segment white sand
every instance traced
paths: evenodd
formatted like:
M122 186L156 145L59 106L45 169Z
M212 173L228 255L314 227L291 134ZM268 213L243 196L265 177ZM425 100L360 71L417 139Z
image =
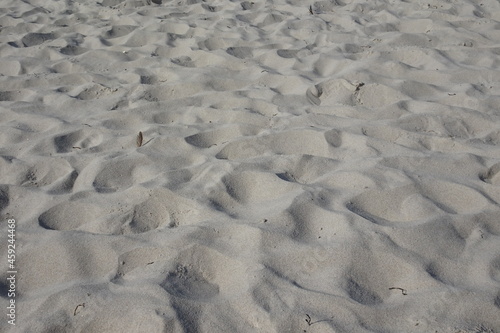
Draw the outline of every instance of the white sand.
M93 1L3 0L0 12L0 206L3 244L7 244L6 220L17 220L17 326L7 325L7 246L1 246L1 332L287 332L500 332L500 3L495 0L404 1L366 0L285 1L111 0ZM136 147L136 136L143 132L143 146Z

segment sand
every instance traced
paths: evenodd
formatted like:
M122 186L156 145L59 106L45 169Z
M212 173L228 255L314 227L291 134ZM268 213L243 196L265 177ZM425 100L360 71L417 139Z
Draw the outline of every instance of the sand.
M0 273L1 332L322 332L500 332L500 3L494 0L404 1L380 0L284 0L224 1L112 0L92 1L4 0L0 12L0 211L2 231ZM16 220L16 326L9 324L6 309L13 297L8 297L7 220Z

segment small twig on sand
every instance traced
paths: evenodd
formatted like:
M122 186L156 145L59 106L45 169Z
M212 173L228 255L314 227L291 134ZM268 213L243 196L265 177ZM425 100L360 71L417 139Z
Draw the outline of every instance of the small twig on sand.
M79 308L82 307L84 308L85 307L85 303L81 303L83 304L78 304L75 309L74 312L74 316L76 315Z
M388 289L391 290L400 290L402 293L402 295L407 295L407 293L406 289L401 288L397 287L392 287Z

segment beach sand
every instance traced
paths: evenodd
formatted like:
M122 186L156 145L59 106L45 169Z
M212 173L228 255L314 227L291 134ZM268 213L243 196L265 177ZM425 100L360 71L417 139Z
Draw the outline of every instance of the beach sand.
M500 2L493 0L406 1L382 0L286 0L222 1L112 0L92 1L4 0L0 12L0 210L2 233L0 259L0 332L270 332L442 332L461 333L500 332ZM7 221L15 219L15 297L10 297ZM8 323L8 305L15 299L15 326Z

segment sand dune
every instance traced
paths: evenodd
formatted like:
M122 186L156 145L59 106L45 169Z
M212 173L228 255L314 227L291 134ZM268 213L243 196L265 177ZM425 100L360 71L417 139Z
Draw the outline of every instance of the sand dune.
M101 1L26 1L5 1L0 12L0 212L5 231L8 219L16 220L16 326L6 315L11 300L6 246L1 247L0 303L5 312L0 327L1 332L451 332L500 332L500 95L499 44L500 4L495 0L425 1L350 0L294 1L105 0Z

